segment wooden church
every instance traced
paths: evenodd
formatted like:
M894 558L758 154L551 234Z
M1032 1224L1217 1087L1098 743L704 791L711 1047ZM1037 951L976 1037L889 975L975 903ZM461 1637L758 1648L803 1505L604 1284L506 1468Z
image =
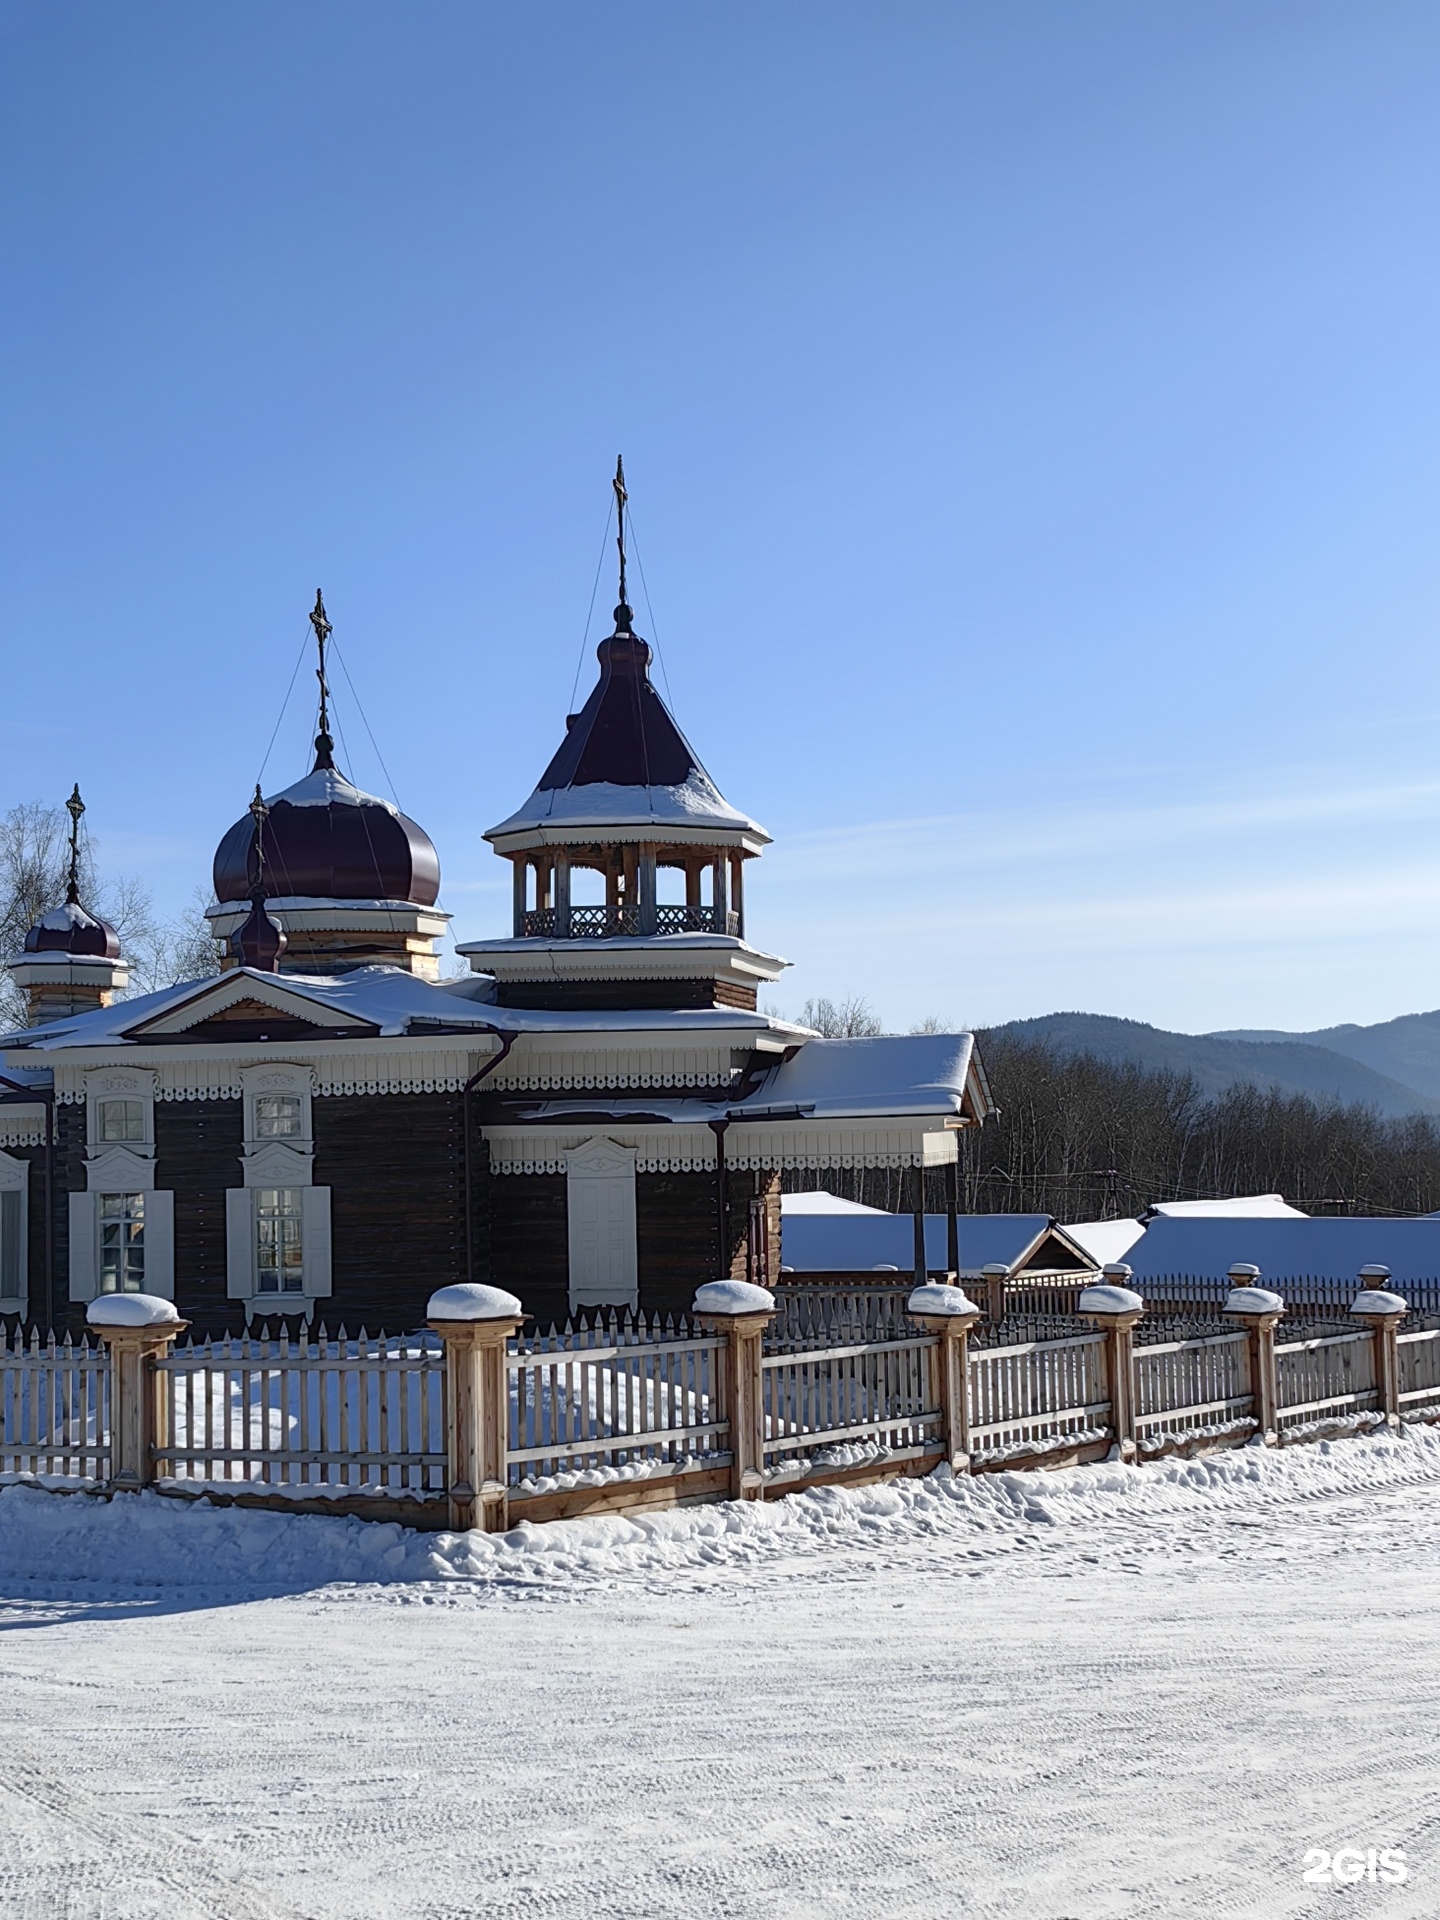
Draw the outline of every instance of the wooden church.
M779 1275L783 1170L945 1166L990 1103L971 1035L828 1040L758 1011L757 997L787 965L749 937L744 874L770 837L724 799L656 691L625 594L622 493L621 593L594 687L527 801L485 835L514 873L510 934L461 944L471 974L442 983L436 944L446 930L439 859L428 834L391 804L354 786L335 764L325 694L326 617L316 597L321 698L314 767L301 781L254 804L219 840L209 919L227 957L216 976L133 998L116 933L82 906L73 852L68 902L41 918L8 964L32 1022L0 1043L0 1315L75 1330L98 1293L132 1290L168 1296L200 1332L291 1316L397 1330L418 1326L435 1287L465 1277L503 1284L543 1321L599 1306L684 1311L698 1284L724 1274L765 1282Z

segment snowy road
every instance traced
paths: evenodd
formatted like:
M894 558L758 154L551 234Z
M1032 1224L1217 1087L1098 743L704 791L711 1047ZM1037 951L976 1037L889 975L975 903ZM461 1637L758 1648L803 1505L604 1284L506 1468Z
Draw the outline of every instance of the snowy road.
M1413 1435L1161 1466L809 1495L761 1509L712 1508L646 1522L569 1523L496 1542L190 1508L155 1499L106 1503L12 1488L0 1493L0 1913L8 1920L250 1920L254 1917L665 1916L1016 1916L1016 1920L1373 1914L1402 1920L1439 1913L1440 1437ZM1307 1848L1404 1848L1408 1881L1324 1889L1301 1880Z

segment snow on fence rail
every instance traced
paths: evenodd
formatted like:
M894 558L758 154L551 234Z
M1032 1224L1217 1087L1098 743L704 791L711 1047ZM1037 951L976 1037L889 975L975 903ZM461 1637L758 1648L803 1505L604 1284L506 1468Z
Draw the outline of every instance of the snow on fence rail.
M506 1358L509 1381L507 1475L512 1499L518 1502L574 1484L600 1485L607 1480L677 1478L727 1465L729 1424L721 1405L719 1363L724 1335L699 1335L638 1316L635 1320L566 1328L517 1344Z
M43 1344L36 1330L27 1341L18 1329L12 1339L0 1326L0 1475L22 1475L86 1481L107 1478L109 1468L110 1363L103 1347L67 1337L57 1345L53 1333Z
M157 1480L184 1485L197 1482L231 1488L236 1481L303 1495L366 1493L415 1496L444 1493L447 1456L443 1399L444 1351L432 1337L347 1336L343 1327L330 1339L322 1326L313 1337L284 1333L187 1343L154 1362L157 1374L169 1383L160 1410L162 1440L151 1449Z
M1277 1344L1274 1349L1278 1381L1278 1425L1282 1434L1300 1424L1372 1412L1378 1403L1373 1341L1368 1330Z
M932 1377L931 1358L937 1343L933 1335L913 1335L908 1338L766 1354L761 1360L764 1461L768 1474L818 1472L853 1463L862 1449L901 1462L940 1452L940 1411Z
M1027 1452L1053 1450L1062 1440L1078 1445L1101 1438L1110 1419L1112 1398L1107 1377L1105 1333L1085 1333L1054 1341L1021 1343L979 1350L970 1356L971 1447L976 1453L1022 1457Z

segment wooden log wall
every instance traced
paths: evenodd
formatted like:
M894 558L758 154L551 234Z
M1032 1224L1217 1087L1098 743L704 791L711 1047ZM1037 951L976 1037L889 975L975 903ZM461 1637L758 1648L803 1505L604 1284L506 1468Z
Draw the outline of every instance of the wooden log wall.
M179 1312L192 1322L195 1336L243 1330L243 1306L227 1298L227 1250L225 1189L242 1185L243 1110L241 1100L157 1101L155 1107L156 1187L174 1191L175 1298ZM83 1108L70 1109L83 1117Z

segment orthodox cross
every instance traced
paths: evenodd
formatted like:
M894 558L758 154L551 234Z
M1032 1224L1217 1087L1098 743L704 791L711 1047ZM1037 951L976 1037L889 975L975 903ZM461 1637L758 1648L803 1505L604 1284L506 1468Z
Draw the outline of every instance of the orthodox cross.
M612 483L616 500L617 528L617 543L619 558L619 602L628 610L625 534L624 516L628 498L624 480L623 457L617 456L616 474Z
M65 806L71 818L69 863L67 890L67 903L79 904L78 875L78 836L81 818L86 810L76 783Z
M315 605L309 616L316 637L319 657L317 675L320 691L319 732L316 740L317 756L316 767L331 767L333 745L328 726L328 686L325 656L326 643L332 631L325 609L321 590L317 588Z
M250 804L249 811L254 822L254 841L256 872L255 881L251 891L251 898L264 898L264 866L263 833L269 810L263 798L261 788L257 781L254 797Z

